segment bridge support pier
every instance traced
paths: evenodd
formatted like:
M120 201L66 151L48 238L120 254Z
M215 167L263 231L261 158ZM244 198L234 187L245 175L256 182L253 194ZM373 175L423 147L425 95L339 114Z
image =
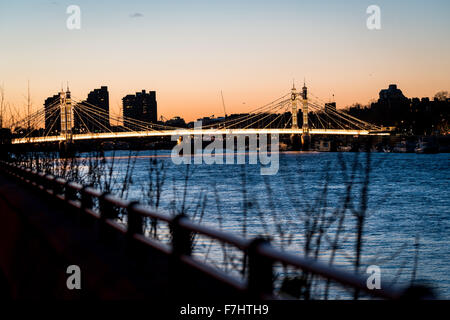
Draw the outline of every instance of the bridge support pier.
M75 155L75 148L72 142L66 141L61 141L58 146L58 150L59 152L60 158L73 158Z
M300 151L300 150L304 151L308 151L310 148L311 140L310 135L304 134L301 135L297 134L291 134L290 139L292 150L296 151Z
M311 139L309 134L302 134L301 136L301 140L302 150L304 151L308 151L310 149L310 145Z
M302 139L300 135L298 134L293 134L290 136L290 140L293 152L294 151L298 151L302 150Z

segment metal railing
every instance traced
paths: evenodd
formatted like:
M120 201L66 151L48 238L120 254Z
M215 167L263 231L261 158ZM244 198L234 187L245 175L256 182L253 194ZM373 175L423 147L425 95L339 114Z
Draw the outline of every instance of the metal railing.
M418 298L423 299L434 298L420 293L421 288L409 287L390 287L372 290L367 287L366 278L354 273L322 263L316 260L279 250L270 245L268 240L260 238L250 240L192 222L184 215L171 216L153 211L135 202L120 199L108 193L103 193L95 189L26 168L2 161L0 165L0 170L7 174L66 202L70 205L78 209L84 214L89 214L109 226L126 235L131 239L150 245L173 256L177 259L228 284L253 296L263 299L276 299L273 282L274 264L278 263L316 275L322 278L365 293L372 297L387 299ZM248 262L248 269L246 279L239 279L199 261L192 256L192 243L194 234L201 235L232 246L242 251ZM170 247L145 236L144 218L169 224L172 237ZM122 224L117 222L117 215L119 211L126 212L127 222Z

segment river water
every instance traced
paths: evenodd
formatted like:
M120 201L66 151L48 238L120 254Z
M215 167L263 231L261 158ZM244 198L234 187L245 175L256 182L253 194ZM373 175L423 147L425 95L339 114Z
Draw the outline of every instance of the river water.
M111 164L114 155L113 175L118 193L128 166L133 167L130 184L124 196L130 199L148 202L147 192L149 181L155 181L157 170L164 182L161 192L159 209L169 213L184 211L197 222L247 237L262 235L270 236L274 245L301 254L305 252L306 235L315 217L320 217L322 234L318 257L326 263L330 257L330 245L338 229L336 217L345 212L339 247L336 252L334 263L352 268L355 256L356 222L355 216L365 211L363 234L361 273L369 265L375 264L381 268L382 285L390 284L392 280L398 284L410 284L417 257L416 282L431 285L440 297L450 298L450 154L421 155L413 154L371 153L366 211L361 208L368 163L365 153L336 153L298 152L280 153L278 174L270 176L261 176L259 165L175 165L171 160L169 151L141 151L137 152L121 151L105 153L107 161ZM348 187L351 182L350 200L345 206ZM90 158L93 154L82 154L81 158ZM151 167L160 169L150 171Z

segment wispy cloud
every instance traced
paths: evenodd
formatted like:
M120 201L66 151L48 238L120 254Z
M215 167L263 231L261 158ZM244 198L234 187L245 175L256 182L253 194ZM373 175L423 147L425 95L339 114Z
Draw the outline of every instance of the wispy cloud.
M130 18L139 18L145 16L141 13L137 12L137 13L130 14Z

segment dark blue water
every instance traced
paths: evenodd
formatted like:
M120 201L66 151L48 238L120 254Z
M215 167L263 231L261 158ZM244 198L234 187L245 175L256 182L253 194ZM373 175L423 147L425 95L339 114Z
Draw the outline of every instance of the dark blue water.
M148 188L150 161L156 159L165 182L162 188L160 209L172 213L183 210L202 223L248 237L263 234L270 236L274 245L300 253L305 253L305 223L319 216L330 219L345 202L347 186L352 182L350 202L347 206L340 244L334 263L351 267L355 256L356 215L361 214L362 190L366 176L367 160L365 154L343 153L280 153L280 165L278 174L271 176L261 176L259 165L192 165L188 167L173 164L168 151L146 152L133 152L133 179L127 198L149 202L145 193ZM372 153L371 158L363 238L362 273L366 266L373 264L380 266L382 273L382 284L389 284L393 280L400 284L408 284L412 277L415 255L418 251L416 281L432 285L440 296L450 298L450 196L450 154L425 155ZM318 257L327 263L330 256L330 242L337 229L337 221L333 221L325 229ZM114 175L119 187L129 164L128 151L115 152ZM111 151L106 156L113 156Z

